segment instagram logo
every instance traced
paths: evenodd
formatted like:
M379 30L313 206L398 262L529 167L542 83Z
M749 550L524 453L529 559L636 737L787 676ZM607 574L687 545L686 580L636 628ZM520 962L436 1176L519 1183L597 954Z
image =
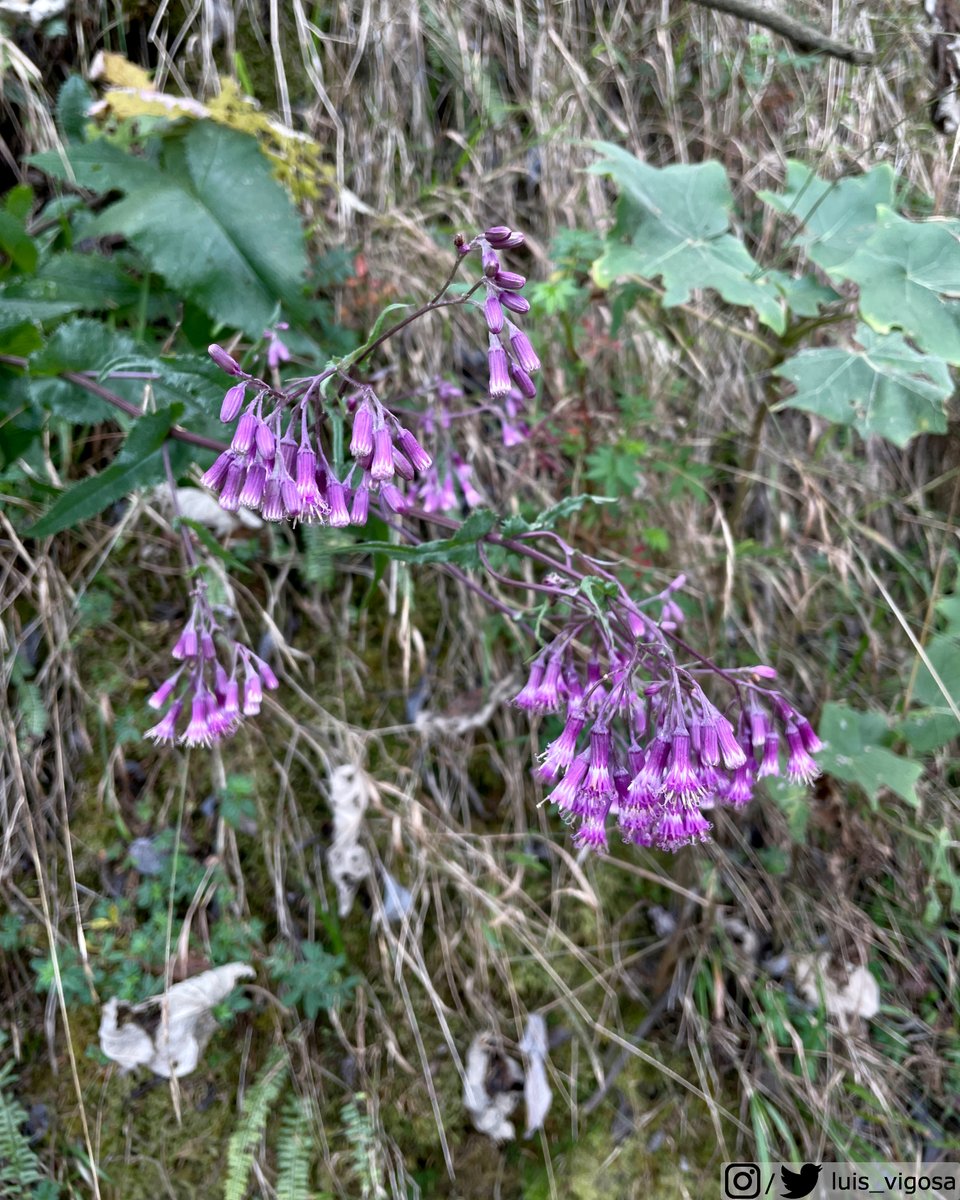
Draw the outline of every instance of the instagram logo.
M760 1168L756 1163L742 1162L726 1164L724 1175L724 1188L726 1200L755 1200L760 1195L761 1187L761 1177Z

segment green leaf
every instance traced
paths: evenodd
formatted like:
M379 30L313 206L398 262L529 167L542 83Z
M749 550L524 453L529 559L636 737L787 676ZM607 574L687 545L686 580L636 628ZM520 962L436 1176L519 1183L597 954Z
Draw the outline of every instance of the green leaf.
M954 363L960 363L960 302L946 295L956 297L960 288L960 222L940 220L910 222L882 205L878 210L878 226L848 261L831 271L831 275L857 283L860 289L859 309L863 318L880 334L901 328L922 349Z
M62 493L47 512L26 532L32 538L46 537L71 527L101 512L111 504L133 491L158 482L164 474L161 450L170 428L182 414L182 405L173 405L138 419L115 461L104 470L75 484Z
M38 255L36 244L24 228L23 221L5 209L0 209L0 251L6 254L13 264L22 271L31 273L36 270Z
M97 255L65 252L53 256L44 263L31 280L21 280L7 287L2 294L9 298L21 298L41 301L69 303L73 308L93 312L127 307L136 303L140 295L140 285L124 273L117 261Z
M77 310L81 305L72 301L54 301L8 298L5 290L0 290L0 332L16 328L29 323L37 323L65 316Z
M807 232L796 240L814 262L831 273L855 254L877 224L877 206L893 204L895 175L889 164L880 164L864 175L848 177L835 182L821 180L804 164L792 160L787 163L786 185L782 193L762 191L758 194L763 201L781 213L796 218Z
M819 316L821 308L838 301L842 298L834 289L818 282L813 275L808 274L797 277L791 275L784 271L773 269L766 271L764 277L774 284L783 296L788 307L796 316L813 318Z
M113 330L99 321L91 318L78 318L61 325L52 335L46 345L30 356L30 391L35 401L61 418L78 423L93 423L117 418L117 409L85 389L59 377L64 372L99 372L108 363L122 357L133 357L139 353L139 347L131 335ZM143 382L131 380L116 380L109 384L110 389L133 404L142 400Z
M886 717L879 713L861 712L845 706L831 703L825 707L818 732L825 748L817 755L818 763L826 772L838 779L855 784L865 792L875 807L880 791L887 788L913 806L918 806L916 784L923 773L923 767L894 753L879 743L889 740L890 732Z
M495 526L497 519L495 513L479 508L470 515L450 538L423 542L417 545L379 541L357 542L349 546L330 545L329 553L359 552L380 554L409 563L454 563L467 566L478 565L479 561L476 550L476 543Z
M215 319L258 338L282 305L293 316L301 310L306 259L302 229L292 201L271 175L269 163L252 137L210 122L196 122L181 136L166 138L159 162L134 157L100 140L68 149L69 166L80 183L100 192L119 190L126 195L95 218L92 235L120 234L127 238L171 288L195 302ZM69 169L50 151L34 157L33 162L58 178L69 179Z
M717 161L657 168L643 162L613 144L600 142L592 144L604 157L590 168L593 173L610 175L621 189L617 226L602 256L593 265L593 277L600 287L607 288L618 279L649 280L661 277L665 291L662 302L667 307L688 301L695 289L712 288L731 304L753 308L761 321L779 334L785 330L785 312L778 289L762 275L761 270L740 239L730 232L730 216L734 203L724 168Z
M799 408L822 416L838 424L852 426L865 438L877 434L903 448L914 436L924 432L945 433L947 426L943 405L954 389L949 371L942 359L913 350L900 334L876 335L868 326L859 325L855 336L862 348L838 347L803 350L775 369L775 373L795 384L796 395L777 406Z
M587 504L605 505L618 503L616 498L586 494L568 496L542 512L531 521L519 516L514 516L505 520L502 525L502 533L507 537L512 537L522 533L553 529L557 523L583 508Z
M925 649L928 661L945 689L947 697L926 664L920 661L913 693L915 700L925 708L912 714L898 727L902 735L917 752L927 753L940 748L960 735L960 725L947 700L948 695L955 707L960 707L960 641L949 635L941 635L932 639ZM956 602L956 597L946 597L938 606L942 611L945 605L949 614L951 602Z
M81 76L74 74L69 76L61 88L57 98L56 111L57 126L67 143L84 141L87 117L92 100L89 89Z

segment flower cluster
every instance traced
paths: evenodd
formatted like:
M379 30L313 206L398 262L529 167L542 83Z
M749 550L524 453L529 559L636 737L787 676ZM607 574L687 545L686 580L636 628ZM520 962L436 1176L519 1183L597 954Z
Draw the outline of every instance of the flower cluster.
M170 654L178 666L147 701L155 711L167 708L162 717L144 736L159 742L179 742L187 746L207 746L233 734L244 716L256 715L260 710L264 688L275 689L279 682L268 664L244 645L232 641L226 655L229 671L219 657L215 634L221 631L208 600L205 585L199 581L194 588L190 615ZM190 714L186 726L177 734L184 713Z
M530 714L563 713L563 730L542 754L536 774L553 788L548 797L568 821L577 824L576 843L598 850L606 850L608 825L614 817L624 842L673 850L706 839L711 827L704 813L719 804L739 808L750 802L757 779L783 773L782 738L787 743L786 774L793 782L810 783L820 772L812 756L821 745L809 722L778 692L765 684L776 675L767 665L725 672L699 660L687 666L676 662L671 635L683 613L669 597L657 622L622 595L613 599L603 622L589 614L577 617L575 602L569 624L534 658L526 684L513 703ZM700 679L719 675L732 690L732 703L723 713L704 692ZM592 640L592 654L581 671L574 643Z
M225 423L237 422L229 449L221 453L203 477L203 483L217 493L222 508L232 512L243 506L259 512L265 521L296 520L339 526L366 524L372 493L378 493L385 510L402 513L407 503L397 481L412 479L431 465L431 458L409 430L381 403L371 386L351 396L347 408L352 414L352 432L349 447L353 460L341 481L326 457L320 438L313 436L310 402L317 381L311 380L299 395L288 396L246 373L222 347L213 344L208 351L216 363L239 380L225 393L219 418Z
M520 294L527 281L525 275L503 268L499 253L524 245L524 235L502 225L489 228L469 242L460 237L457 243L460 254L465 255L476 249L481 253L485 298L482 305L488 332L489 397L502 402L515 391L522 399L531 400L536 396L536 386L531 376L540 369L541 364L528 337L507 314L522 315L530 311L529 301Z

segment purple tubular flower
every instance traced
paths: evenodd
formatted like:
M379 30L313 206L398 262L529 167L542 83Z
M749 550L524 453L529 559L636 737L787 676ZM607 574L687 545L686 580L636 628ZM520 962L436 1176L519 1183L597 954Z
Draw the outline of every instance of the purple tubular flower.
M216 647L212 635L208 630L204 629L200 635L200 650L204 659L210 661L216 659Z
M412 432L401 426L397 439L399 447L417 472L421 472L429 468L433 461L430 455L420 444Z
M697 806L669 805L664 811L654 828L654 838L660 847L667 850L677 850L687 845L704 841L711 828Z
M536 385L530 376L520 367L513 363L509 363L509 372L511 380L526 399L533 399L537 393Z
M762 760L758 770L758 777L774 776L779 774L779 736L774 732L770 732L765 741Z
M537 706L537 697L545 669L545 664L543 658L537 658L531 665L529 675L526 683L519 693L513 698L512 703L517 707L530 712L538 711Z
M159 710L166 704L173 692L178 682L181 671L177 671L161 684L161 685L148 699L148 705L155 710Z
M202 476L201 481L204 485L212 490L217 491L222 487L230 467L235 459L234 453L229 450L221 453L212 465Z
M200 745L209 746L213 739L206 712L206 691L198 691L193 696L191 708L191 719L180 741L184 744L191 747Z
M502 432L502 443L505 448L510 448L524 443L527 438L526 426L522 423L515 425L503 419L501 420Z
M753 702L747 710L752 745L759 749L764 746L767 735L771 730L770 719L766 713Z
M262 502L261 513L264 520L271 522L281 521L285 515L280 481L277 477L272 476L266 482Z
M257 462L248 469L246 479L239 496L239 502L241 506L257 510L262 502L266 480L266 469L261 463Z
M198 656L199 648L199 640L194 619L192 618L185 626L171 652L171 656L178 661L193 659Z
M492 245L501 245L507 242L512 236L511 228L501 225L491 227L485 230L483 236Z
M483 498L472 482L472 467L454 454L453 459L454 469L466 504L471 508L481 506L483 502Z
M327 499L330 509L327 523L333 527L347 527L350 523L350 517L346 503L345 491L342 483L331 476L327 491Z
M291 517L299 517L303 503L293 479L288 476L281 481L280 489L283 508L286 516Z
M260 422L253 410L248 408L240 418L231 442L231 448L236 454L247 455L253 447L258 426Z
M406 498L399 488L390 483L381 484L380 493L381 500L388 510L398 514L405 512L409 506Z
M690 761L690 735L684 730L674 731L672 738L668 769L663 782L663 791L669 797L674 797L681 801L686 801L700 793L702 789L697 773Z
M502 244L502 248L517 248L525 244L525 234L518 232L511 232L508 238Z
M612 741L610 730L598 721L590 732L590 765L584 786L587 791L596 795L605 795L612 790L612 779L610 769L610 757Z
M576 754L576 745L585 724L585 718L576 710L572 709L568 711L563 731L557 739L550 744L541 756L541 763L537 770L538 777L546 781L551 781L570 766Z
M220 414L220 421L224 423L231 423L237 416L243 404L246 387L246 382L240 382L228 390L225 394L222 402Z
M804 748L811 755L816 753L824 747L809 721L803 716L796 714L794 720Z
M646 792L656 795L662 791L670 752L671 744L669 739L658 733L649 745L644 766L631 785L631 794Z
M296 452L295 467L295 475L298 494L306 504L315 504L319 499L319 493L316 483L316 474L317 460L315 451L307 444L302 443Z
M500 272L501 263L498 256L494 250L489 248L482 251L482 267L484 275L490 278L496 277Z
M578 848L587 848L598 853L605 853L608 848L605 819L601 816L589 815L581 824L573 838L574 846Z
M498 270L493 277L494 283L505 290L512 292L520 291L526 285L526 277L516 272L502 270Z
M281 439L278 446L280 457L286 471L291 477L295 476L296 470L296 462L298 451L297 443L289 428L287 432Z
M270 338L267 354L267 361L269 370L275 370L279 367L281 363L289 361L291 356L289 349L285 343L273 332Z
M353 423L350 446L351 456L358 460L374 453L373 415L369 405L365 401L356 412Z
M746 760L746 754L737 740L732 726L726 718L718 715L715 724L721 756L725 767L729 770L733 770L741 766Z
M407 481L412 481L416 475L412 464L406 456L397 448L393 446L392 456L395 473Z
M364 526L368 520L370 495L368 487L362 486L356 489L354 493L350 513L350 521L353 526Z
M535 710L542 713L557 711L561 704L561 696L563 684L562 675L563 662L560 655L556 654L551 657L547 663L544 674L535 696Z
M239 498L245 482L247 469L241 461L235 459L228 471L225 483L219 497L219 504L224 510L236 512L239 507Z
M502 306L496 294L491 292L487 297L484 303L484 314L489 332L493 334L498 334L503 330L505 320Z
M158 742L173 742L176 736L176 724L183 707L183 700L177 699L160 721L145 732L144 737Z
M510 390L509 364L506 352L498 340L491 335L488 352L489 380L489 393L492 398L501 398L507 395Z
M809 784L819 776L821 769L805 748L802 736L796 724L789 722L785 728L785 734L788 746L788 776L792 782L800 784Z
M232 720L239 719L240 714L239 697L239 683L234 675L227 682L225 688L225 696L223 704L223 713Z
M736 768L730 781L729 787L722 799L724 803L732 807L739 808L746 806L751 801L753 792L753 779L749 764L745 762L742 766Z
M268 461L274 458L276 451L276 436L265 421L259 421L256 426L255 439L257 450L263 459Z
M248 665L246 671L244 688L243 715L256 715L260 710L263 698L262 683L259 674Z
M372 478L379 482L391 479L394 475L393 444L390 432L386 425L374 431L373 440L374 445L370 473Z
M208 346L208 353L212 360L223 370L229 374L237 376L242 373L242 369L239 363L227 352L222 347L217 344L212 344Z
M279 680L270 666L264 659L257 657L256 660L258 669L264 685L270 690L274 690L278 688L279 684Z
M541 362L526 334L521 330L512 325L510 333L510 345L518 363L523 370L529 374L536 373L541 367Z
M524 297L511 292L502 292L499 298L501 305L518 315L522 315L530 312L530 302Z
M561 781L546 798L551 802L555 804L562 810L569 812L575 811L577 794L588 767L589 755L586 751L576 756Z

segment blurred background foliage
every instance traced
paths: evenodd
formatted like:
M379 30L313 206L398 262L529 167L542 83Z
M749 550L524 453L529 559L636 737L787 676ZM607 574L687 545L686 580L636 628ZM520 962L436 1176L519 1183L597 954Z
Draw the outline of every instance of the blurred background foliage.
M793 14L876 54L868 67L802 53L769 31L686 4L444 4L76 3L1 3L0 462L3 840L0 861L0 1185L22 1196L485 1196L712 1195L724 1158L952 1158L959 1136L957 812L960 646L957 552L958 181L954 145L929 127L928 30L921 6L792 3ZM160 493L165 442L181 485L211 461L202 444L166 441L174 424L215 439L222 381L203 348L230 338L258 368L279 320L299 370L359 345L384 305L428 297L446 273L453 233L497 223L527 232L534 339L545 369L531 438L506 452L482 425L464 429L465 451L499 519L529 519L574 492L618 501L563 509L563 537L611 559L639 593L686 571L690 640L723 663L771 662L828 743L813 793L779 786L735 820L719 816L714 844L673 857L616 848L607 860L576 861L528 775L540 738L495 697L532 649L456 580L357 543L355 531L195 528L211 588L263 654L285 669L281 703L213 755L156 752L144 744L145 704L186 604L173 527ZM220 1026L197 1071L173 1087L116 1075L97 1048L98 1001L155 994L168 967L179 977L237 959L255 964L258 983L219 1007ZM548 1018L553 1106L540 1135L499 1146L469 1126L460 1079L471 1038L487 1031L513 1056L531 1011ZM376 869L344 918L325 870L331 771L343 761L364 767L372 788L362 836ZM440 374L469 388L483 369L475 329L461 319L417 327L386 346L379 364L398 395ZM798 963L822 954L839 979L864 966L879 983L879 1013L843 1021L799 985ZM401 885L401 922L386 913Z

